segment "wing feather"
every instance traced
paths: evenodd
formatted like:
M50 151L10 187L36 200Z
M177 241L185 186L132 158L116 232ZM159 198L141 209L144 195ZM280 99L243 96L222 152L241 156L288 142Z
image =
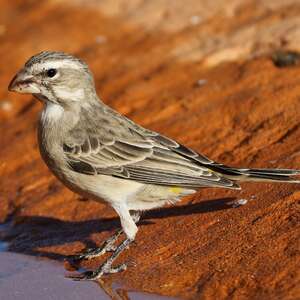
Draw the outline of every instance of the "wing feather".
M206 186L220 186L236 188L238 187L234 182L229 179L214 171L210 166L214 166L214 162L190 149L181 145L175 141L141 127L107 107L102 108L98 106L96 110L82 111L80 120L76 126L69 132L68 137L64 142L63 149L71 167L74 171L86 174L104 174L138 181L142 183L171 186L178 186L194 188Z

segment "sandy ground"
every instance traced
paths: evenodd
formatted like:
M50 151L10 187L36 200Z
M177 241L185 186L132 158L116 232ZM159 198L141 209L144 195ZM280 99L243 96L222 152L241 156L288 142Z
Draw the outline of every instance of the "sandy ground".
M220 162L236 166L300 168L300 63L296 54L300 49L300 4L298 0L280 1L224 1L193 0L183 1L160 0L72 1L0 1L0 119L0 175L0 221L8 225L0 234L9 244L9 251L28 255L46 257L61 263L61 275L65 273L62 262L69 255L100 243L120 225L115 213L108 207L79 197L66 189L52 176L39 157L36 138L36 121L42 105L31 97L7 93L7 85L14 74L30 56L42 50L61 50L75 54L87 61L95 75L97 89L105 102L142 125L167 135ZM243 191L206 189L182 201L179 205L148 212L141 223L136 244L119 258L135 264L124 273L106 277L107 283L120 283L132 290L188 299L298 299L300 294L299 273L299 185L260 183L243 185ZM95 268L102 260L95 260L82 266ZM235 202L242 199L247 199L246 205L236 207Z

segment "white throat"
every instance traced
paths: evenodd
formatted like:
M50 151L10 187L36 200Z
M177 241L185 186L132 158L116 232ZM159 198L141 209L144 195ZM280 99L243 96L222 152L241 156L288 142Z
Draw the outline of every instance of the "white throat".
M48 101L46 104L46 105L42 112L41 119L41 120L44 124L45 122L50 123L54 123L58 121L62 118L64 111L63 107L59 105Z

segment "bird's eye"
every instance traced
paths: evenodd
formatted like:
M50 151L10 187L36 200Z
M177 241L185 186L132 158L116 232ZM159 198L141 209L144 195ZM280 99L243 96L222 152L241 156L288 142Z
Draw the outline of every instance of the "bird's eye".
M48 69L47 72L47 76L51 78L55 76L57 74L57 70L52 68L50 69Z

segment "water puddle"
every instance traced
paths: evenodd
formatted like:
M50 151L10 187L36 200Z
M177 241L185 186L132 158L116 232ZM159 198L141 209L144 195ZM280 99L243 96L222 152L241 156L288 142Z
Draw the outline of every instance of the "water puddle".
M46 300L55 299L71 299L75 300L84 299L109 299L106 294L91 282L80 282L80 284L64 278L64 270L61 264L38 259L20 254L18 254L7 252L0 252L0 263L1 267L0 272L0 300L33 299L31 300L40 299Z
M96 300L108 299L133 300L171 299L171 298L150 294L132 291L127 291L113 284L113 288L105 285L102 281L98 284L94 282L76 282L69 279L65 278L65 271L62 264L47 260L11 252L6 252L9 243L4 242L0 242L0 300L24 300L28 299L33 300L37 299L42 300L54 299L75 300L83 299Z
M119 285L114 283L109 285L104 282L106 281L101 280L97 283L101 288L109 297L109 299L128 300L174 300L177 298L173 298L159 295L134 291L128 291L123 288Z
M8 250L8 248L9 244L6 242L4 242L0 241L0 252L4 252L4 251Z
M168 297L140 292L133 291L129 291L114 283L106 284L106 280L102 280L98 283L92 282L76 282L64 277L68 273L64 268L63 264L52 260L43 259L32 256L11 252L9 252L9 243L5 241L5 234L12 226L11 221L0 225L0 300L28 300L51 300L55 299L72 300L86 299L91 300L95 299L100 300L104 299L125 300L168 300L173 299Z
M91 300L114 299L138 300L171 299L171 298L155 295L145 293L124 291L120 288L109 289L101 284L97 284L93 282L76 282L65 278L64 269L61 264L20 254L9 252L0 252L0 300L15 300L20 299L24 300L28 299L33 300L37 299L41 300L56 299L72 300L87 299Z

